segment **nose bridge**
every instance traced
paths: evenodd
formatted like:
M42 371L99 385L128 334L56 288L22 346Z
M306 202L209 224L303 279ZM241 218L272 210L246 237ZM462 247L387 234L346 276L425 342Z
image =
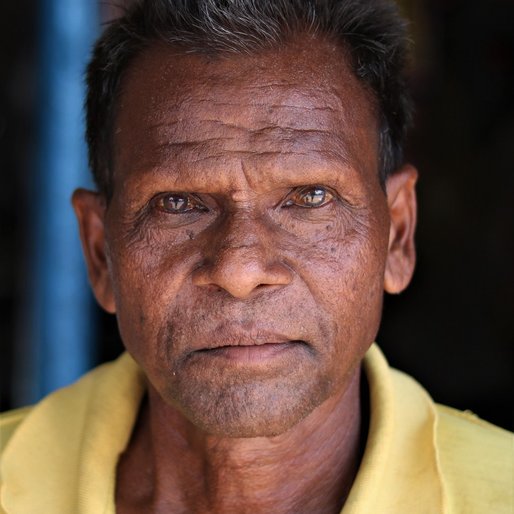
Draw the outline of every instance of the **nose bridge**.
M254 213L246 211L228 214L222 222L218 232L215 236L217 241L217 252L222 252L235 253L239 251L243 253L248 250L252 250L256 251L265 248L269 241L269 229L265 220Z
M212 253L210 257L213 276L218 281L225 273L238 278L239 282L245 281L251 283L264 279L265 272L271 262L270 247L271 242L270 231L265 220L250 212L237 212L229 215L224 219L214 237L215 242L212 246Z
M212 243L206 249L204 264L197 271L194 277L195 284L200 286L211 285L223 289L235 297L242 298L246 297L260 287L285 285L291 281L291 273L288 267L280 261L280 257L274 249L271 230L266 220L251 212L240 212L227 214L217 227L213 228Z

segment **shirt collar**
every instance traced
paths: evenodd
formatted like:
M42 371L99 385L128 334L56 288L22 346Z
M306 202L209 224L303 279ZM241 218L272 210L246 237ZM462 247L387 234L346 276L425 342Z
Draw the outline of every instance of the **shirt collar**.
M341 514L362 514L372 512L384 514L408 514L414 512L420 514L437 512L442 514L447 513L436 444L437 415L433 401L422 387L408 375L391 369L377 345L373 345L366 354L363 365L370 392L370 425L365 451L358 473Z

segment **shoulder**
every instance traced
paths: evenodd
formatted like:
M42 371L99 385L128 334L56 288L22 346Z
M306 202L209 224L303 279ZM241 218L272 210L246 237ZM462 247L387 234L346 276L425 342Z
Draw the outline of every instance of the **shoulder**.
M86 404L92 388L102 374L104 366L100 366L84 375L75 383L57 390L50 394L34 405L4 412L0 414L0 454L4 453L10 445L17 437L18 433L24 432L25 426L33 424L36 419L39 429L47 431L47 424L56 424L69 423L69 420L77 417Z
M514 434L482 420L470 412L463 412L444 406L435 404L437 415L436 441L440 470L445 487L451 512L465 512L469 514L487 512L493 512L497 514L512 512L514 505Z
M115 361L98 367L85 375L75 383L52 393L32 407L8 412L0 416L0 512L53 512L65 513L82 511L95 512L104 512L103 507L111 498L112 480L118 457L125 447L130 435L145 388L144 377L138 365L125 353ZM92 507L82 509L85 504Z
M40 435L49 430L56 430L74 423L75 420L84 418L85 412L91 405L91 399L96 393L109 391L113 385L119 382L130 369L130 359L126 354L115 361L98 366L78 379L75 383L57 390L47 396L35 405L12 410L0 414L0 454L4 453L12 440L16 439L17 433L25 431L25 426L37 424Z
M442 488L443 505L442 512L454 514L481 514L485 513L512 514L514 507L514 434L481 419L470 411L461 411L435 403L423 387L411 377L396 370L390 370L394 387L395 410L400 413L399 418L400 424L408 423L417 429L402 440L402 446L407 447L417 437L416 460L421 462L422 456L429 452L434 455L436 472ZM425 483L427 479L427 469L418 469Z
M33 407L25 407L8 411L0 414L0 464L3 460L4 451L7 447L12 437L23 422L33 409ZM2 488L3 479L2 476L3 474L0 468L0 491ZM2 505L0 505L0 514L4 514L6 511L4 510Z
M79 379L76 383L53 392L32 406L8 411L0 414L0 458L2 481L4 473L4 459L11 451L13 447L25 448L27 441L25 436L27 432L41 438L51 436L58 438L62 437L61 430L73 425L82 417L81 412L86 404L92 387L96 380L99 373L98 370L93 370ZM22 444L17 444L21 436Z

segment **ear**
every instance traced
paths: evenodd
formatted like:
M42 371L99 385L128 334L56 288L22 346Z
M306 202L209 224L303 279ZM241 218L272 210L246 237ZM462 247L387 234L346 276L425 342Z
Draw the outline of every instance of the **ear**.
M72 202L78 221L81 241L88 272L89 280L95 296L101 307L110 313L115 313L115 305L112 284L109 270L105 244L105 228L104 224L105 214L105 200L97 193L83 189L77 189L72 195Z
M384 281L384 288L387 293L397 294L404 290L411 280L416 260L414 236L417 214L417 204L415 187L418 175L417 171L412 165L405 165L393 173L387 180L386 184L387 198L390 217L390 227L389 242Z

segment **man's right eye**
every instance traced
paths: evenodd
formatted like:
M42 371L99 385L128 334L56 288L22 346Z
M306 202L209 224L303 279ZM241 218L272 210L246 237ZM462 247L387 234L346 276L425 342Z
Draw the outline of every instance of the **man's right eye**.
M171 214L179 214L189 212L195 210L200 210L205 211L207 209L197 197L189 193L164 193L155 197L152 201L153 206L160 211Z

